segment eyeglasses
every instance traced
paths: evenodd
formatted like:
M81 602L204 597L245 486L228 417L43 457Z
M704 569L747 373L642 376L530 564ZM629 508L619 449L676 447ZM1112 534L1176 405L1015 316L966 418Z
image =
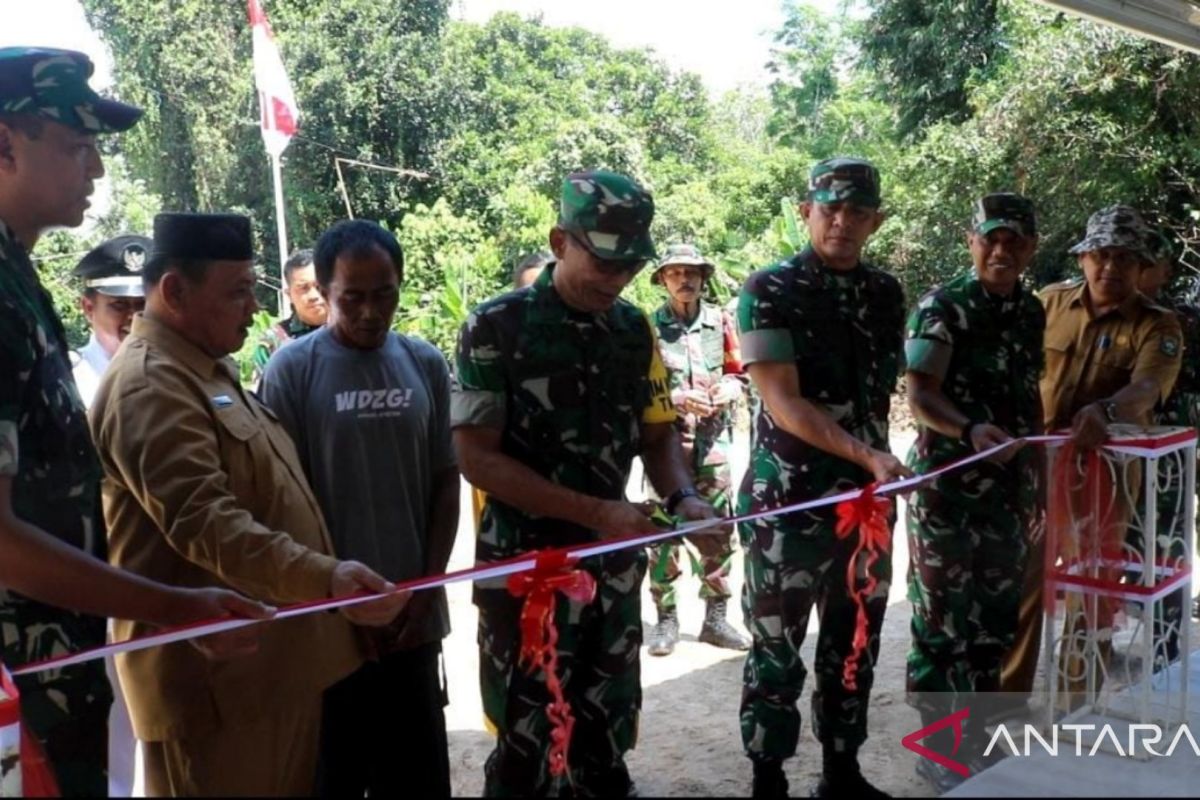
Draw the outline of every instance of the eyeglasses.
M617 276L627 273L634 276L644 269L648 262L645 258L631 261L603 259L595 255L587 245L573 232L568 232L568 236L581 248L586 252L597 271L608 276Z

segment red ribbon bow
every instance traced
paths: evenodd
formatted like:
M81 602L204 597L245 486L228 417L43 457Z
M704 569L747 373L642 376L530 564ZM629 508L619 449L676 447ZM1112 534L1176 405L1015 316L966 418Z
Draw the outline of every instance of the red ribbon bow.
M521 642L518 661L531 675L539 669L544 671L547 689L552 699L545 709L551 726L551 741L548 756L550 774L556 777L569 773L568 751L574 720L572 710L565 698L557 672L557 647L558 635L555 619L556 591L580 603L589 603L595 598L596 582L591 573L573 567L577 560L562 549L539 552L533 571L509 575L507 589L513 596L526 598L520 616Z
M851 651L848 655L843 666L842 683L849 692L857 688L856 670L868 646L869 629L866 605L879 584L871 572L881 553L888 553L890 546L890 526L888 515L891 509L891 501L875 497L876 483L871 483L855 498L841 502L836 507L837 520L835 531L838 539L843 539L858 531L858 541L848 562L846 577L847 587L857 606L856 619ZM856 572L859 553L866 552L865 583L859 588Z

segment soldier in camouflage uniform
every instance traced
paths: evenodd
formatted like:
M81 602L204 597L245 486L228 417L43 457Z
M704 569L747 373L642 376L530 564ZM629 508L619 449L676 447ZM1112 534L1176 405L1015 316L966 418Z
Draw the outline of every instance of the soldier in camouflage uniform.
M1173 390L1157 412L1157 424L1200 428L1200 308L1171 297L1166 288L1171 279L1172 269L1176 258L1174 244L1161 232L1157 232L1150 243L1157 257L1153 266L1144 269L1139 277L1139 290L1157 304L1174 312L1182 329L1183 354L1180 371ZM1178 640L1179 624L1183 621L1184 599L1182 591L1164 599L1162 605L1162 619L1156 619L1155 639L1162 638L1165 643L1165 650L1155 656L1160 660L1156 667L1175 660L1179 654ZM1158 499L1158 525L1160 530L1170 530L1182 509L1180 493L1176 485L1160 492ZM1174 539L1173 543L1180 545L1164 556L1173 559L1183 558L1182 546L1186 544L1185 539ZM1167 482L1168 459L1159 463L1163 472L1159 480ZM1133 547L1141 549L1140 537L1131 537ZM1160 630L1164 620L1171 627L1166 631ZM1200 599L1195 605L1200 608Z
M679 415L675 423L695 486L721 517L732 514L730 455L732 444L733 409L748 380L742 369L734 316L701 298L705 284L715 269L692 245L672 245L650 279L666 288L669 298L652 316L658 335L660 353L668 374L672 402ZM706 614L698 640L719 647L746 651L749 642L726 620L733 531L731 526L718 532L689 536L684 546L693 571L701 580L700 596L706 601ZM680 575L679 542L669 542L653 547L649 572L651 591L658 615L647 649L650 655L670 655L679 639L679 626L674 584Z
M141 114L140 110L99 96L87 84L93 65L82 52L16 47L0 49L0 540L5 544L0 570L0 632L3 662L9 667L104 644L106 626L101 614L170 625L229 613L262 611L227 592L174 589L115 570L104 563L106 544L100 505L100 465L93 447L82 402L73 380L64 331L49 294L42 286L28 254L47 227L80 225L94 181L104 174L94 136L130 128ZM107 717L112 696L102 660L17 678L23 721L42 744L64 796L102 796L106 795Z
M459 464L468 480L488 493L477 544L477 562L490 563L533 549L564 546L657 529L641 508L623 500L633 457L640 455L669 512L686 519L712 518L713 512L691 484L672 423L675 416L649 318L618 295L655 253L648 231L654 207L650 195L630 178L605 171L569 174L562 187L560 218L548 237L556 259L531 286L499 296L476 308L461 330L451 416ZM580 563L598 580L597 598L587 605L558 596L557 607L559 671L576 720L570 748L573 792L585 796L624 796L634 789L622 756L635 744L641 696L638 650L642 639L640 589L647 561L644 551L627 549ZM521 600L506 593L503 580L476 581L483 707L499 739L485 766L485 795L549 795L572 789L550 775L546 758L551 736L545 708L550 699L541 671L531 675L517 664Z
M908 658L907 689L926 726L968 704L973 710L967 721L966 752L978 755L985 742L980 693L998 693L1002 657L1014 640L1028 537L1035 519L1037 450L1015 448L922 485L908 501L909 599L913 602L912 645ZM1032 202L1018 195L1002 193L985 196L975 206L973 228L967 236L974 269L925 294L909 319L906 349L908 398L918 422L918 436L907 463L917 473L925 473L1008 440L1042 432L1038 381L1043 365L1044 307L1019 280L1037 248L1037 227ZM917 771L943 792L964 779L927 758L917 760ZM944 748L926 743L938 752L951 752L953 743Z
M738 316L743 359L762 401L756 403L750 464L739 492L738 513L758 512L911 474L888 450L888 411L900 368L905 301L897 279L860 259L862 248L882 222L878 171L862 159L838 158L817 163L811 170L807 198L801 207L812 244L794 258L751 275L741 293ZM872 573L879 585L867 602L868 651L854 669L855 690L843 686L843 670L855 636L857 606L846 576L855 541L835 536L836 511L831 505L810 512L765 518L738 526L745 553L744 612L754 640L747 658L740 715L743 745L754 766L754 796L785 796L788 789L781 762L795 754L801 728L797 706L807 671L799 654L814 603L821 609L812 707L814 731L823 748L823 775L815 796L884 797L859 771L857 752L867 735L868 701L891 573L890 557L877 560ZM855 570L863 581L864 561Z
M275 351L290 341L303 337L323 327L327 317L327 306L318 289L313 262L313 250L304 248L293 253L285 263L283 271L285 286L292 309L290 316L277 322L263 333L252 354L253 370L251 384L257 386L268 361Z

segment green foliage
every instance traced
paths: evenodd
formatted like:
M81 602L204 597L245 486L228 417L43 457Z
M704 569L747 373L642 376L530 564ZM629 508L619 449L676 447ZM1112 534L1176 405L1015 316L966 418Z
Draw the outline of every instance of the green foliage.
M1038 206L1042 237L1030 282L1040 285L1073 272L1067 252L1093 210L1118 201L1138 205L1170 230L1191 270L1200 260L1200 59L1020 0L867 0L869 16L859 23L789 0L771 53L772 85L709 98L695 75L673 71L648 51L618 49L598 35L501 12L485 24L451 21L446 0L270 0L267 7L301 107L301 133L284 156L290 239L302 246L347 213L332 160L336 154L408 172L343 164L344 188L354 215L381 221L399 235L407 256L399 328L426 337L447 352L471 306L507 288L512 264L526 253L546 249L562 175L577 168L610 168L632 173L653 190L658 210L653 230L660 249L678 240L697 244L719 267L709 292L726 303L750 271L795 253L808 239L796 212L813 161L842 154L870 157L882 171L887 222L869 244L869 256L898 273L912 298L967 266L963 235L974 198L1004 188L1028 194ZM257 129L244 5L200 0L82 0L89 19L113 49L117 94L146 108L146 120L130 133L111 140L117 156L107 160L119 195L110 214L86 235L45 236L37 255L75 343L85 335L68 272L79 254L107 234L146 230L158 209L236 209L252 215L265 264L277 264L269 167ZM649 268L625 294L648 309L662 303L664 290L648 281Z

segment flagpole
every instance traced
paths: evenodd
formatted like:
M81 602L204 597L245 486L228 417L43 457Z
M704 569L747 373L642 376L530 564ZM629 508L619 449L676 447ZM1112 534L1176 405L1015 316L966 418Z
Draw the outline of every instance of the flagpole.
M291 313L289 297L286 289L285 266L288 256L286 226L282 185L280 157L272 154L271 158L274 189L279 254L280 272L279 308L281 318L287 318Z
M285 266L289 254L287 246L286 223L282 186L281 165L281 154L269 152L272 170L279 257L279 286L278 303L280 318L285 319L291 315L290 300L286 285ZM269 130L276 130L273 103L265 94L260 93L260 103L267 117Z

